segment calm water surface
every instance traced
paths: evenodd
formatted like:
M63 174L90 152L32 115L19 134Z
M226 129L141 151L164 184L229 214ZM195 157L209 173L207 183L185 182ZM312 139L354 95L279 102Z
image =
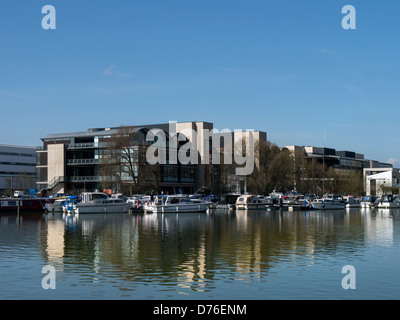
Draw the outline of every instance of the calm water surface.
M0 299L230 299L400 299L400 210L351 209L351 211L321 212L254 211L233 213L223 212L187 214L156 214L137 216L126 214L99 214L65 218L60 214L51 215L33 214L22 216L19 222L15 215L0 215ZM47 264L56 268L56 290L46 290L42 289L42 269ZM356 290L344 290L341 285L344 275L341 268L346 265L353 265L356 271Z

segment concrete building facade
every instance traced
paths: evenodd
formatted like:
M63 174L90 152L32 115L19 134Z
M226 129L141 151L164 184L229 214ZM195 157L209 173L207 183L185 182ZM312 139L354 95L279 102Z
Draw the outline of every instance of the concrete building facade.
M159 138L163 136L165 140L165 148L166 162L158 166L155 178L151 178L149 174L144 175L142 179L143 184L141 192L160 191L172 193L184 192L192 193L204 186L214 189L214 185L220 182L214 178L218 169L212 162L213 143L219 138L218 134L213 132L213 123L202 122L175 122L124 127L136 133L134 139L129 146L133 156L140 160L140 155L153 145L160 144ZM98 190L105 188L122 191L123 187L132 186L132 178L124 171L104 174L104 164L110 156L109 146L115 137L121 134L121 126L112 128L93 128L83 132L51 134L41 138L43 146L37 150L39 160L37 167L39 174L38 189L51 189L51 192L64 192L75 193ZM190 163L183 164L172 160L189 142L196 150L196 154ZM255 131L253 135L255 140L266 139L266 132ZM148 140L149 133L158 129L160 133L159 137ZM132 169L138 171L144 170L145 164L137 162ZM233 142L237 135L246 137L246 133L230 132ZM175 137L179 132L179 140ZM160 147L158 152L164 152ZM227 148L224 144L221 148Z
M364 184L365 190L367 196L381 196L384 194L397 194L399 190L400 184L400 169L392 168L364 168L363 173Z

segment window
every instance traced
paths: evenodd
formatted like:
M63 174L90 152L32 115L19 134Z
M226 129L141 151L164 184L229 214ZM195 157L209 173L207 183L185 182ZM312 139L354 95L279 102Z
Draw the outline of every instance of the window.
M193 183L195 180L195 171L193 167L183 167L185 166L181 167L181 182Z
M14 156L29 157L36 157L36 153L29 154L27 153L21 153L5 152L0 152L0 155L10 156Z
M23 166L29 166L36 167L36 164L34 163L29 163L13 162L0 162L0 165L6 165Z
M164 166L163 169L163 176L164 182L178 182L178 167L176 166Z

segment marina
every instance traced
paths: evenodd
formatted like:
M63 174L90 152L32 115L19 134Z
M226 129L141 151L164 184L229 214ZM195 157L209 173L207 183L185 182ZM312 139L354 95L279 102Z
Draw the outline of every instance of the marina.
M222 198L210 195L186 195L182 194L170 195L138 195L134 197L127 197L122 194L114 194L110 196L105 192L85 192L77 196L65 195L60 195L43 198L0 198L0 213L17 213L40 212L47 213L62 212L71 214L106 213L126 213L137 214L166 213L211 212L215 210L230 211L241 210L245 211L262 210L280 210L284 211L309 210L342 210L354 208L384 208L389 209L400 208L400 199L398 195L384 195L380 197L370 196L358 197L335 194L326 194L321 197L314 195L303 195L299 193L296 197L284 195L276 195L272 193L268 196L247 194L239 195L225 194Z

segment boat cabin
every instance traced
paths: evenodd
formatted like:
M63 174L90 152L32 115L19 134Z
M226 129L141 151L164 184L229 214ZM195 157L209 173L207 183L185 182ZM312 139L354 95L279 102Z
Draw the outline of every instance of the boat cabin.
M331 200L335 201L342 202L344 203L345 201L342 195L336 194L326 194L322 197L326 200Z
M83 203L87 203L96 201L101 200L108 200L109 198L108 194L100 192L84 192L86 193L82 193L82 201Z
M394 199L396 199L396 197L390 194L388 195L383 195L381 199L381 202L393 202Z
M193 203L188 196L176 195L159 195L154 197L154 204L157 205L167 205L172 204L189 203Z
M111 199L120 199L124 202L127 202L128 198L124 195L120 193L116 193L118 194L113 194L111 197Z
M363 196L361 202L375 203L377 199L377 197L373 196Z
M236 203L238 205L256 204L260 204L264 202L260 197L252 195L243 195L239 197L238 196Z

